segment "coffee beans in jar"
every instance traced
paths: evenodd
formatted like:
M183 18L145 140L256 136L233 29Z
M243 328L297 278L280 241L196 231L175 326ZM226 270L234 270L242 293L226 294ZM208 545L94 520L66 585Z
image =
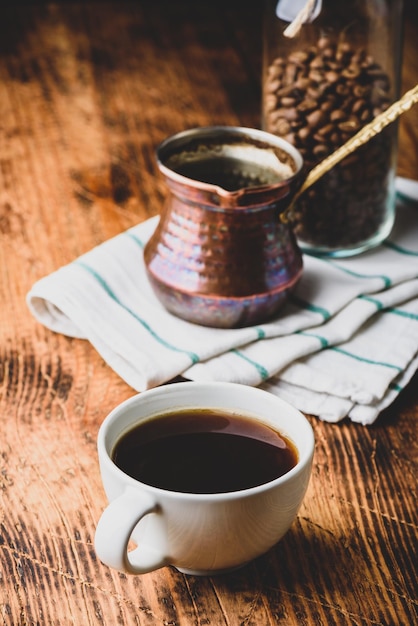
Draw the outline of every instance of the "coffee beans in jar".
M371 47L358 39L350 40L340 14L340 28L323 27L315 27L315 23L302 27L301 35L269 57L265 54L263 90L263 126L265 130L283 137L295 146L302 154L308 171L343 144L392 103L397 90L396 79L372 52ZM394 181L397 127L393 124L333 168L298 199L294 213L294 230L302 249L309 252L334 256L349 256L377 244L389 234L394 221Z

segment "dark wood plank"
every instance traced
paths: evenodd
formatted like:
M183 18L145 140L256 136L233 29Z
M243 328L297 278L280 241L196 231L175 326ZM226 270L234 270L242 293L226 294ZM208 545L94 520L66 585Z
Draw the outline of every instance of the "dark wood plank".
M89 343L53 334L32 320L23 299L33 282L110 237L160 211L166 193L155 166L154 149L162 138L189 126L220 124L260 125L261 16L259 3L213 2L138 2L15 3L0 7L0 293L2 308L0 331L0 614L4 625L176 625L367 625L398 626L417 623L417 458L418 381L417 377L371 429L351 424L330 425L311 418L317 442L313 477L300 515L288 534L272 551L240 571L216 578L186 577L170 567L139 577L128 577L104 567L92 549L95 525L105 504L97 463L96 438L98 427L109 410L134 392L107 367ZM399 174L418 179L418 108L401 120ZM418 22L411 2L405 32L403 90L418 82L417 50Z

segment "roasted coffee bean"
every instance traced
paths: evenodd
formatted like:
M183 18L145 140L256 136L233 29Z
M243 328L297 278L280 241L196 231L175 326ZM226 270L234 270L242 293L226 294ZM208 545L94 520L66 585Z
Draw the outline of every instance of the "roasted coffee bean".
M263 122L266 130L284 137L302 152L308 170L334 151L365 125L390 105L391 99L389 78L381 66L364 50L352 47L346 42L333 42L329 36L323 36L310 49L292 51L287 58L279 57L269 67L264 88ZM361 158L345 159L299 199L296 208L295 232L300 240L314 247L335 248L352 247L376 233L385 220L385 181L391 170L391 131L387 129L359 151Z
M292 107L296 105L297 103L297 99L294 97L286 96L281 99L281 102L284 107Z
M319 108L311 113L306 117L306 119L307 125L313 129L318 127L322 125L326 120L326 118L323 113Z
M334 109L330 114L330 118L331 122L336 122L336 123L340 122L345 119L346 119L346 114L343 110L339 109Z

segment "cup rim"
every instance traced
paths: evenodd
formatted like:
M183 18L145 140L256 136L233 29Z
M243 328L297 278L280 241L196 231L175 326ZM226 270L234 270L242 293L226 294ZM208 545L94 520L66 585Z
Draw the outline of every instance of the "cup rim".
M126 487L135 488L139 486L152 494L163 495L165 499L171 499L202 502L220 502L228 500L243 499L269 490L296 477L305 470L306 466L312 464L315 442L312 426L304 414L289 403L265 390L239 383L210 381L206 382L186 381L172 383L143 391L125 400L113 408L103 421L99 429L97 437L97 447L100 465L119 476L126 483ZM208 390L221 389L243 393L243 389L252 390L244 393L267 394L272 402L284 409L293 413L293 419L297 416L299 423L305 430L305 440L303 456L301 456L300 446L289 433L282 433L289 437L298 450L299 458L295 466L284 474L273 480L246 489L215 493L192 493L165 489L153 486L132 477L119 468L111 458L107 438L108 431L112 424L138 404L154 398L162 393L167 394L183 385L193 385L195 392L203 389ZM200 404L196 401L192 401L188 404L184 404L174 407L174 410L184 408L222 408L221 404L214 402L214 406L210 407L208 403ZM254 411L249 411L237 406L236 410L249 417L258 417ZM113 440L113 444L132 425L132 421L128 426L122 429ZM157 415L163 411L154 411L150 416ZM259 416L260 421L267 423L264 418ZM165 407L164 412L168 412L171 407ZM279 432L286 430L278 427ZM226 410L233 410L230 406Z

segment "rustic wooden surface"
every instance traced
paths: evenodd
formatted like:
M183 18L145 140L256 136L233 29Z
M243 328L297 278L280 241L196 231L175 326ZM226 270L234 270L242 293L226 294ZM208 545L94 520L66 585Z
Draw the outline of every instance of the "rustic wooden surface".
M183 128L216 123L258 126L260 105L260 3L221 1L138 2L1 3L0 14L0 473L0 616L4 625L160 625L202 626L327 625L404 626L418 623L417 588L417 428L418 410L417 377L373 427L325 424L311 416L317 443L312 480L300 515L287 535L271 552L234 574L213 578L186 577L170 567L139 577L128 577L104 567L96 558L92 543L96 522L106 503L99 476L96 452L97 429L109 410L134 392L109 369L89 343L54 334L37 323L26 309L25 296L33 282L119 232L160 211L165 191L155 169L154 150L159 141ZM418 112L415 108L401 120L399 174L418 179ZM408 4L403 89L418 82L418 22L413 0Z

